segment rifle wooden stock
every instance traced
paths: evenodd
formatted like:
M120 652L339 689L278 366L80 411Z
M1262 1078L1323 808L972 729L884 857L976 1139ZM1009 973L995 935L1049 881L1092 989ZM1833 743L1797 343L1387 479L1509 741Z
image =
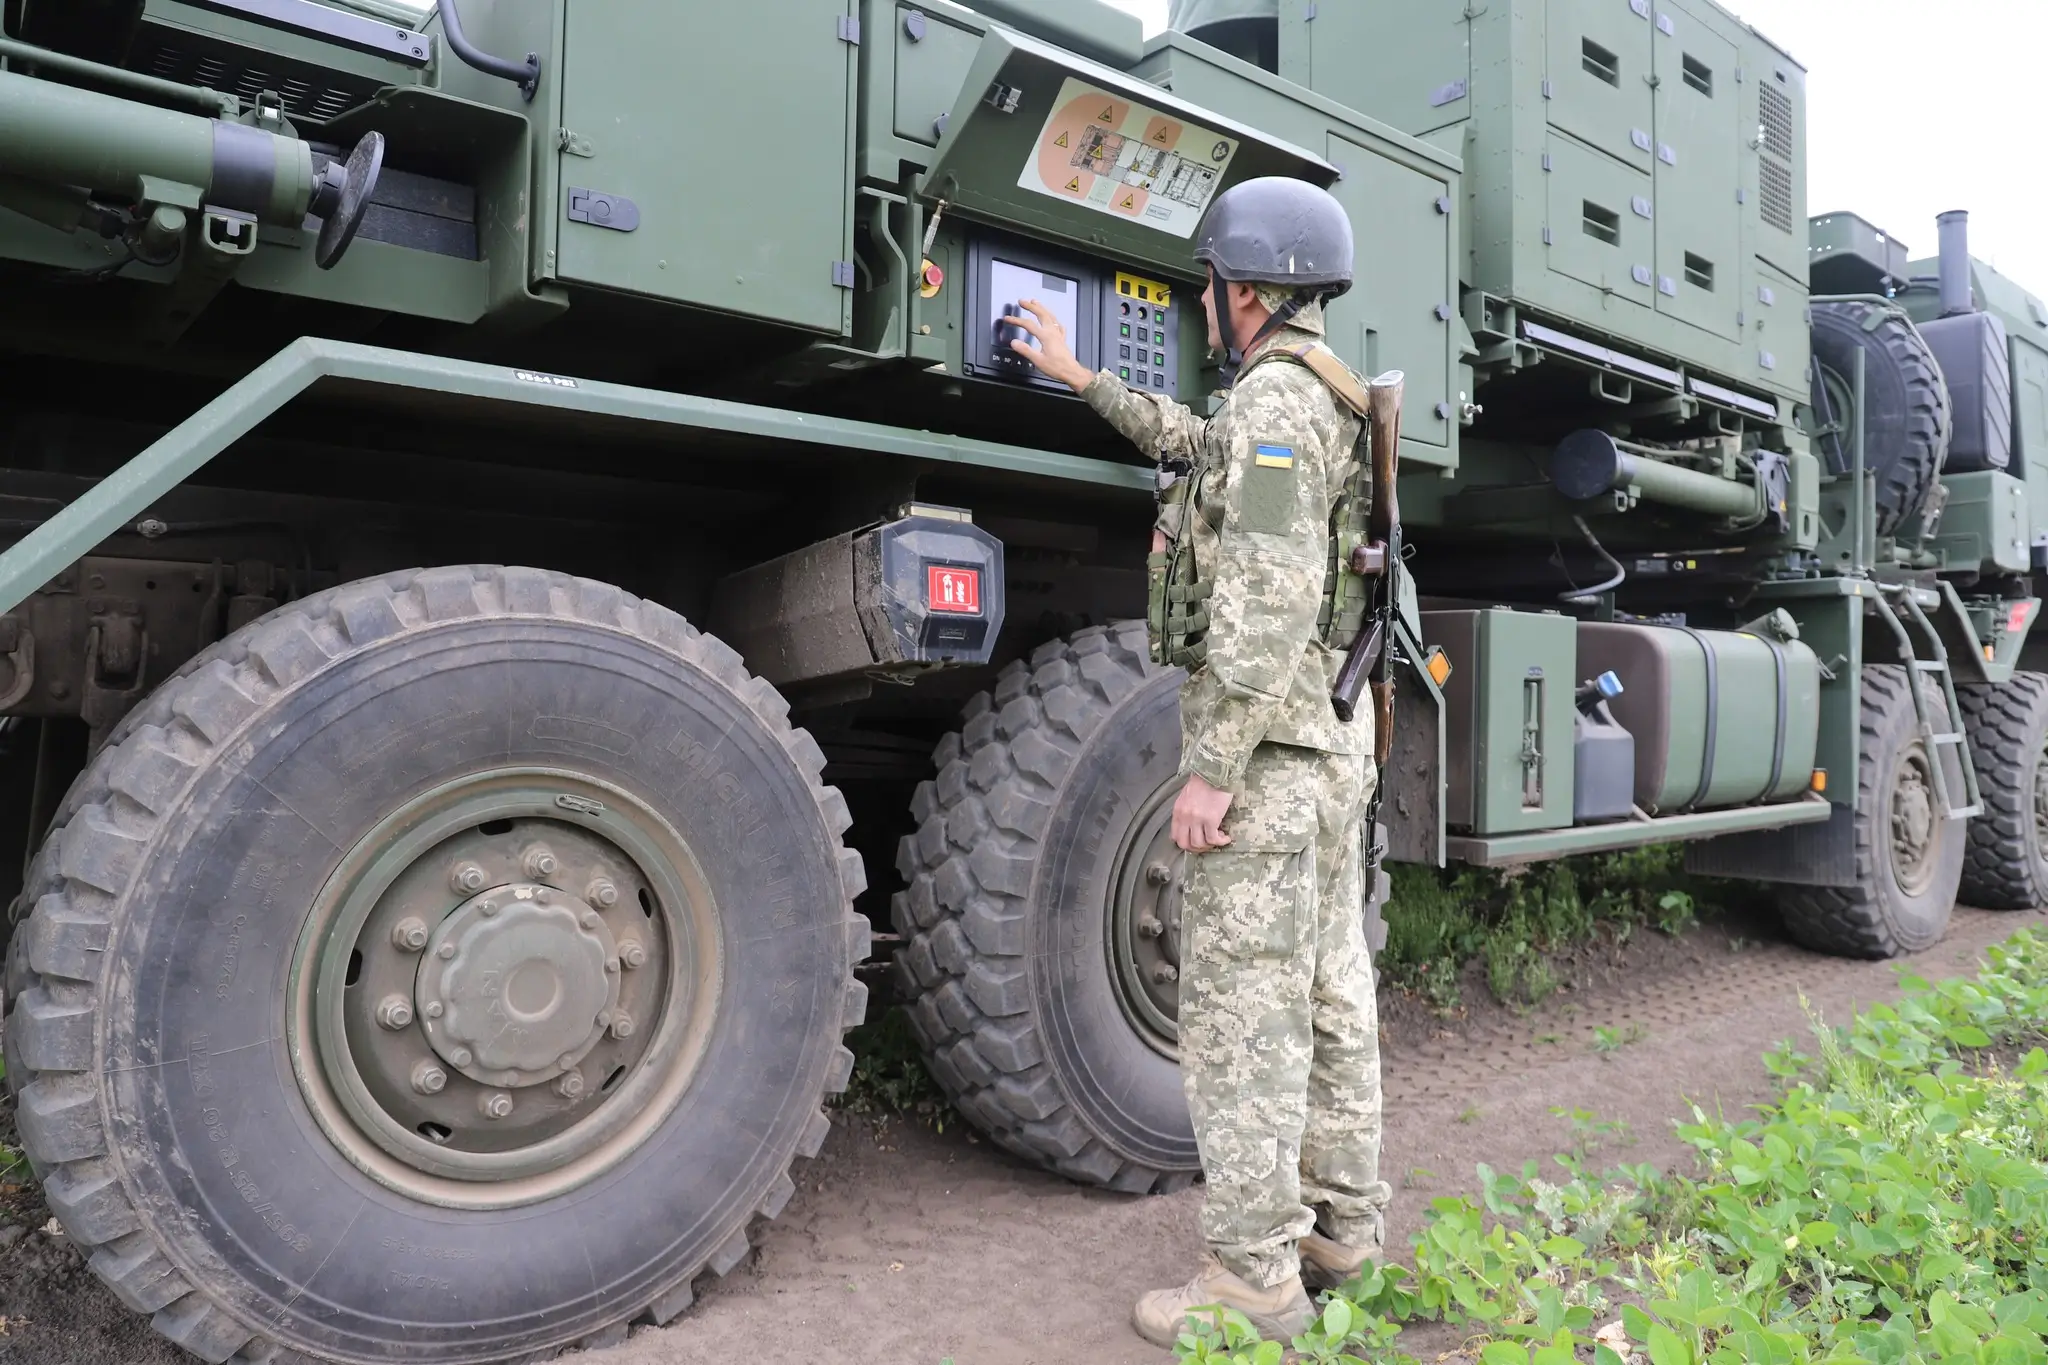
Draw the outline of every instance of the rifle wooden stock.
M1372 381L1368 403L1373 499L1368 525L1370 541L1352 552L1350 568L1361 575L1378 578L1370 623L1345 659L1333 689L1333 706L1341 720L1350 721L1367 680L1373 696L1376 761L1383 766L1390 756L1394 687L1390 666L1392 620L1398 606L1401 536L1397 484L1398 455L1405 376L1394 370Z

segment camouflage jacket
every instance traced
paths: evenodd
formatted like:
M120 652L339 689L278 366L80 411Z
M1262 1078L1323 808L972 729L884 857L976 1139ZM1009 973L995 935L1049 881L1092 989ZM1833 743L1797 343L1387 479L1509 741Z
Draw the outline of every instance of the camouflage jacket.
M1350 723L1338 721L1329 694L1342 657L1320 641L1317 623L1325 586L1332 505L1351 473L1360 422L1307 366L1271 353L1322 339L1321 310L1310 310L1253 349L1219 413L1210 421L1160 396L1133 391L1105 370L1081 394L1093 409L1154 458L1184 460L1192 464L1192 515L1161 522L1169 538L1187 534L1201 576L1215 584L1209 607L1208 655L1183 687L1183 769L1226 791L1237 789L1253 749L1263 741L1347 754L1371 752L1369 712Z

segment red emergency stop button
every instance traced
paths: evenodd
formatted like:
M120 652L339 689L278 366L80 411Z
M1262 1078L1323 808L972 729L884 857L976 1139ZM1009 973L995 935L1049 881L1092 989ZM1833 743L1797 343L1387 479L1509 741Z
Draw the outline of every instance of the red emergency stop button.
M927 606L932 612L965 615L981 614L980 589L980 573L978 569L930 565L927 569Z
M927 258L922 261L919 276L919 292L921 297L927 299L935 297L941 289L945 281L945 272L941 267Z

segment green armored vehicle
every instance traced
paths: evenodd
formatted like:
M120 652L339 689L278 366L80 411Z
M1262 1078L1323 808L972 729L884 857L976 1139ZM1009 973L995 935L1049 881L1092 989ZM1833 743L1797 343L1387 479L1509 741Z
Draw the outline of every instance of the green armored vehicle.
M1362 373L1405 373L1400 499L1410 548L1391 648L1396 720L1379 831L1393 860L1498 865L1676 839L1700 868L1779 884L1788 926L1817 948L1879 957L1937 941L1953 902L2040 904L2048 691L2027 658L2048 517L2048 311L1970 256L1957 218L1928 262L1856 217L1807 218L1803 70L1708 0L1282 0L1184 4L1162 37L1095 0L794 0L721 6L571 0L6 0L0 50L0 798L11 839L4 1045L20 1134L54 1212L121 1300L203 1359L509 1362L676 1318L793 1196L792 1163L819 1151L873 968L886 965L954 1103L1003 1147L1079 1180L1133 1193L1179 1189L1198 1170L1174 1053L1181 865L1167 832L1177 761L1176 673L1153 665L1142 619L1156 471L1004 345L1023 296L1060 310L1083 361L1201 409L1217 389L1191 247L1207 205L1246 178L1289 174L1329 187L1354 218L1365 276L1330 312L1331 345Z

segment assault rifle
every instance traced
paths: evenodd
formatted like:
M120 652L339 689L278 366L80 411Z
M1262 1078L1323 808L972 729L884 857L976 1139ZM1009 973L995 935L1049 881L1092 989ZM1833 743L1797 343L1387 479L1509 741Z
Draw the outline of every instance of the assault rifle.
M1332 704L1340 720L1350 721L1368 684L1373 694L1376 721L1375 760L1383 766L1390 753L1394 692L1389 642L1399 598L1402 539L1396 480L1404 382L1403 372L1391 371L1371 381L1369 392L1369 437L1373 492L1366 541L1352 549L1347 566L1353 574L1375 580L1368 621L1347 655L1333 687Z

